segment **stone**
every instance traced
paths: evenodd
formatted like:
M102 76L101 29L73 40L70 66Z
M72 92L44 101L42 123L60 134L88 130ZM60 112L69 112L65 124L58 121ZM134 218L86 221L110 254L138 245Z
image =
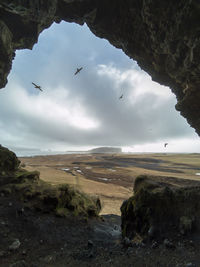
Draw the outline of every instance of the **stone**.
M44 257L43 261L46 263L49 263L53 261L53 256L51 255L46 255L48 256Z
M4 251L0 251L0 257L4 257L6 254L6 252Z
M21 261L18 261L9 265L9 267L28 267L28 264L23 260L19 260Z
M21 243L19 240L20 239L16 239L9 247L9 250L13 250L13 251L18 249L20 247Z
M0 145L0 184L1 186L4 180L2 176L7 176L7 175L12 173L12 174L18 169L20 162L15 154L15 153L4 147Z
M123 242L124 246L128 247L132 246L132 243L130 239L126 237L123 239Z
M172 242L167 239L166 240L165 238L163 243L165 247L170 249L175 248L175 246Z
M93 241L92 240L88 240L88 248L92 248L94 245Z
M156 230L154 226L150 226L149 230L148 231L148 235L151 239L152 238L155 236Z
M196 265L192 263L188 263L184 266L187 267L196 267Z
M158 247L158 242L157 241L153 241L151 247L152 248L154 249Z
M183 233L183 235L191 232L193 227L194 219L192 215L192 217L182 216L180 219L180 224L179 228L182 235Z
M138 235L144 238L149 238L149 235L153 235L155 228L157 234L153 236L154 240L161 239L167 236L178 236L180 232L176 229L180 229L188 234L192 231L200 232L200 183L190 180L191 187L184 187L184 183L183 179L179 180L176 178L172 184L165 182L165 177L142 175L136 178L134 186L134 195L121 205L122 236L130 239L134 239ZM182 187L179 187L181 183Z

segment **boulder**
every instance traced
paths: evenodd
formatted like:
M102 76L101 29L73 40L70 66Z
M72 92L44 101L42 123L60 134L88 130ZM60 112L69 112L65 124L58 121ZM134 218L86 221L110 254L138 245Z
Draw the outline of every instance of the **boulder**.
M8 174L13 173L18 169L20 162L14 152L10 151L9 149L4 147L0 145L0 176L3 176Z
M155 176L141 175L136 178L134 186L134 195L123 203L121 207L121 213L122 225L121 223L123 237L127 237L133 240L135 236L139 235L145 238L156 239L183 234L191 234L189 233L200 231L200 183L191 180L191 187L185 187L184 184L185 180L182 178L182 188L180 185L181 183L172 183L164 182L165 177ZM173 181L173 180L170 176L170 181ZM178 181L176 177L174 181Z

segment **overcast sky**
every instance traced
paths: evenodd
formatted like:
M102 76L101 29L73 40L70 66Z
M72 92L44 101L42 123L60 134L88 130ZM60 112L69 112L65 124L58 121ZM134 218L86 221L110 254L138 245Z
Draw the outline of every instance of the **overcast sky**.
M17 51L11 73L8 78L9 81L5 89L0 90L0 143L12 149L19 155L25 151L50 150L59 151L88 149L99 146L117 146L122 147L124 151L143 152L200 152L200 140L193 128L188 125L186 121L175 109L176 99L169 88L160 85L152 81L150 76L140 69L135 62L127 57L122 51L111 46L108 41L95 37L86 26L82 26L63 22L59 24L55 24L41 34L38 42L32 50ZM31 81L42 86L43 93L32 86ZM84 67L78 75L73 75L77 67ZM168 142L168 146L164 148L164 142ZM119 98L123 93L123 99Z

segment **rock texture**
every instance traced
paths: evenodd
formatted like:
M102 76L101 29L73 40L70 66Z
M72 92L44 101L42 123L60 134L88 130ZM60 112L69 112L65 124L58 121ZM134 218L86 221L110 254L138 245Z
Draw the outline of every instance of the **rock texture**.
M89 196L76 190L68 185L53 186L50 184L40 180L38 171L31 172L27 171L19 167L20 162L17 158L15 154L6 148L0 146L0 195L13 195L22 202L24 206L23 210L26 208L47 213L53 213L58 216L65 217L73 215L78 216L82 216L86 218L91 217L97 217L101 209L101 204L99 198ZM21 213L24 212L20 210Z
M155 239L170 237L174 238L179 235L191 234L193 232L200 232L200 182L190 180L191 187L180 187L180 184L172 183L174 184L168 184L164 181L165 177L161 177L141 175L136 178L134 186L134 196L125 201L121 207L122 217L122 236L132 239L139 235L144 238ZM184 185L184 181L182 179L182 185Z
M178 102L176 107L187 120L191 126L195 128L197 133L200 134L200 110L199 105L200 99L199 80L200 72L200 4L198 0L163 1L155 0L76 0L38 0L32 1L18 0L12 1L0 0L0 89L6 85L8 75L16 49L32 48L37 41L38 37L42 30L48 27L54 22L59 22L62 20L69 22L75 22L81 24L86 23L94 34L101 38L106 38L114 46L121 49L131 58L137 61L141 68L148 72L152 77L152 79L162 84L169 86L176 95Z

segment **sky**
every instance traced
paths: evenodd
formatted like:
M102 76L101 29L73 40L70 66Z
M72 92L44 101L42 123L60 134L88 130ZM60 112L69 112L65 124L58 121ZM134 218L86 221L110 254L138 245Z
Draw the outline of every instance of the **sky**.
M56 151L85 150L101 146L109 146L120 147L127 152L167 152L200 153L200 141L198 136L181 115L175 110L176 98L169 88L154 82L148 74L141 70L137 63L124 54L121 50L114 47L106 40L98 38L92 34L86 25L81 26L73 23L63 22L59 24L54 24L48 29L42 32L37 43L32 50L17 50L11 73L8 78L8 83L6 87L0 90L0 143L14 151L18 156L43 153L52 153ZM32 81L42 87L42 92L34 88ZM83 67L79 74L73 75L78 67ZM164 143L169 143L165 148ZM123 97L119 99L122 93Z

